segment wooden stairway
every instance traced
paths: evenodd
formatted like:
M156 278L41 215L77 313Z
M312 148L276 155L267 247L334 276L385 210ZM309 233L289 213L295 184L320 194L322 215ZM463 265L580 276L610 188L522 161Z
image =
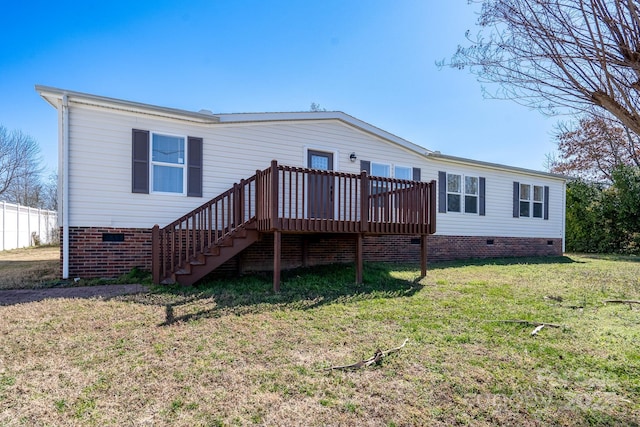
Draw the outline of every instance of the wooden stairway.
M214 245L206 248L181 266L168 277L161 281L161 284L173 284L177 283L184 286L189 286L194 284L254 243L259 240L259 233L256 228L255 219L229 233L222 238Z
M152 267L154 283L192 285L257 241L262 233L272 233L274 237L274 290L279 290L279 278L282 233L347 233L357 236L356 253L356 282L362 281L362 240L365 235L421 235L421 254L422 273L426 275L426 236L436 232L436 181L425 182L370 176L365 171L355 174L278 165L274 159L270 167L236 183L233 187L162 228L155 224L152 230Z
M231 188L164 227L154 226L152 232L153 281L157 284L171 284L192 285L248 247L260 238L256 220L255 203L251 201L256 198L255 175L247 180L242 180Z

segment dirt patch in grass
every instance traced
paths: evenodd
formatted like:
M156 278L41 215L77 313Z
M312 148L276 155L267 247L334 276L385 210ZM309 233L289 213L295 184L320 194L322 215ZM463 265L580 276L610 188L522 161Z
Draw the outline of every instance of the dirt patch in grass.
M56 282L59 278L59 264L60 250L58 246L44 246L40 247L36 247L3 251L0 251L0 289L20 289L37 288L50 286L52 282Z

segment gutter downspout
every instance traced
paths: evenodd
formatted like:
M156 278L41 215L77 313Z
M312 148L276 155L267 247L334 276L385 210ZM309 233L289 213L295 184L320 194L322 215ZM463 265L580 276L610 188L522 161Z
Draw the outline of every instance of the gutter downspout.
M63 232L62 253L63 251L62 275L62 279L69 279L69 188L69 112L68 95L64 94L62 98L62 186L62 212Z
M563 211L562 220L562 250L563 256L566 251L566 189L566 181L563 181L562 205L562 213Z

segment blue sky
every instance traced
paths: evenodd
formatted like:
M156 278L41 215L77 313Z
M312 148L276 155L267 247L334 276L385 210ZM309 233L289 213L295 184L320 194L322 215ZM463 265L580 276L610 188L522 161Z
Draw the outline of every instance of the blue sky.
M39 142L45 163L51 171L57 167L57 119L55 110L39 97L33 86L39 84L151 104L194 111L204 108L216 113L308 110L313 101L328 110L342 111L422 146L446 154L534 169L542 171L546 153L554 151L553 131L558 118L548 118L515 102L483 99L479 82L466 70L438 69L435 62L452 56L458 44L464 43L466 29L475 32L477 5L468 5L466 0L368 0L274 1L233 0L137 1L125 0L72 2L63 0L4 3L0 21L0 125L28 133Z

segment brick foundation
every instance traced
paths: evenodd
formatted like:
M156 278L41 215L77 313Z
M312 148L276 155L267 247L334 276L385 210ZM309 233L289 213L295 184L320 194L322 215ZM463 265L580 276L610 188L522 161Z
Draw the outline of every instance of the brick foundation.
M151 271L151 229L114 228L102 227L98 228L92 227L71 227L69 235L69 278L113 278L129 272L134 268ZM62 242L64 231L61 227L60 233Z
M116 277L136 268L151 271L151 229L72 227L70 234L70 254L69 277L95 278L100 277ZM430 262L460 259L529 256L562 256L562 239L552 238L480 237L434 235L428 238L428 258ZM282 239L282 253L281 264L283 269L334 263L349 263L355 261L355 235L339 234L283 234ZM367 236L363 243L364 261L397 262L420 262L420 241L419 236ZM272 269L273 235L265 233L259 241L221 267L217 274L231 274L255 271L268 271Z

